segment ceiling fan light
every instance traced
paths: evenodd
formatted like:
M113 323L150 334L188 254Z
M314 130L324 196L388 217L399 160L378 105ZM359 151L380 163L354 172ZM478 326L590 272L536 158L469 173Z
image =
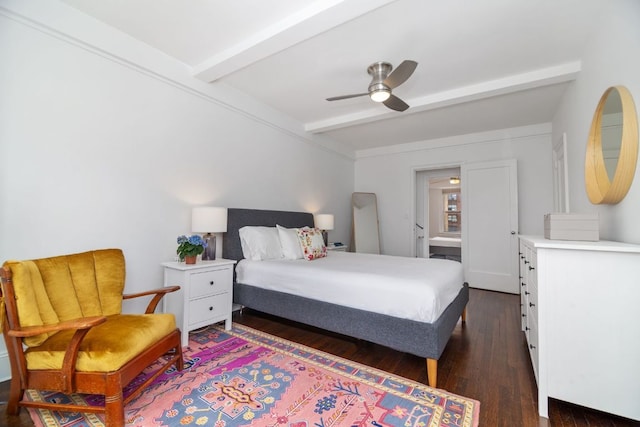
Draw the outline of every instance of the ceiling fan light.
M386 89L382 88L384 89L379 89L375 90L370 93L370 98L375 102L383 102L387 100L390 96L391 94L390 90Z

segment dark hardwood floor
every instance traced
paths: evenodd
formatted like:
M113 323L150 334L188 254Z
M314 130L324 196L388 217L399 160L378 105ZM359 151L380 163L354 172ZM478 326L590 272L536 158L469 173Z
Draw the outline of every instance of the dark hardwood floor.
M537 391L524 337L519 326L519 296L471 289L466 326L458 325L439 362L438 375L438 386L450 392L480 400L480 426L555 426L559 427L602 426L640 426L640 423L554 400L550 401L550 421L537 416ZM249 310L244 310L242 314L234 313L234 321L268 333L424 383L426 383L426 368L424 359L373 344L356 340ZM0 426L33 426L24 408L19 417L7 417L1 404ZM2 382L0 386L0 401L6 401L8 382Z

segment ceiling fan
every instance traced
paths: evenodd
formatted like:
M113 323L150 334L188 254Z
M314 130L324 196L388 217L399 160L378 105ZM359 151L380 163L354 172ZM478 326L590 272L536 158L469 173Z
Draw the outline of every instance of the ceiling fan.
M404 111L409 108L409 105L399 98L392 94L392 89L404 83L413 73L418 65L417 62L410 60L404 60L394 71L391 64L387 62L377 62L370 65L367 69L368 74L372 76L372 80L368 88L368 92L355 94L345 95L327 98L327 101L331 101L340 100L368 95L373 101L382 103L389 108L398 111Z

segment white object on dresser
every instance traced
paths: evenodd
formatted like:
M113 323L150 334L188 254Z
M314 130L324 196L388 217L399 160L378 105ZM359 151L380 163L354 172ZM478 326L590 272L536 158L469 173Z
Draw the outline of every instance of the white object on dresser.
M562 213L549 213L544 216L544 230L545 238L553 240L594 241L599 241L599 219L598 214L584 214Z
M180 285L181 290L164 296L164 312L176 315L176 323L182 332L182 347L187 346L190 331L225 320L225 329L231 329L232 317L233 267L236 261L221 259L211 261L204 261L191 265L179 262L169 262L161 263L164 267L164 286Z
M326 246L326 248L327 250L340 251L346 252L348 248L346 245L344 245L336 246L336 245L332 243Z
M520 236L520 262L522 317L522 327L525 332L538 387L539 415L548 418L548 397L554 398L640 421L640 367L640 343L637 316L637 308L640 297L640 245L613 242L553 241L542 237Z

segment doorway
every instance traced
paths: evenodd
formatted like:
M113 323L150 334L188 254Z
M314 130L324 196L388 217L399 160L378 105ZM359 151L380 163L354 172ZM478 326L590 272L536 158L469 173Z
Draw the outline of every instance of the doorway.
M449 259L461 261L462 201L460 179L460 167L451 167L438 169L420 171L416 172L416 200L415 251L416 257Z

